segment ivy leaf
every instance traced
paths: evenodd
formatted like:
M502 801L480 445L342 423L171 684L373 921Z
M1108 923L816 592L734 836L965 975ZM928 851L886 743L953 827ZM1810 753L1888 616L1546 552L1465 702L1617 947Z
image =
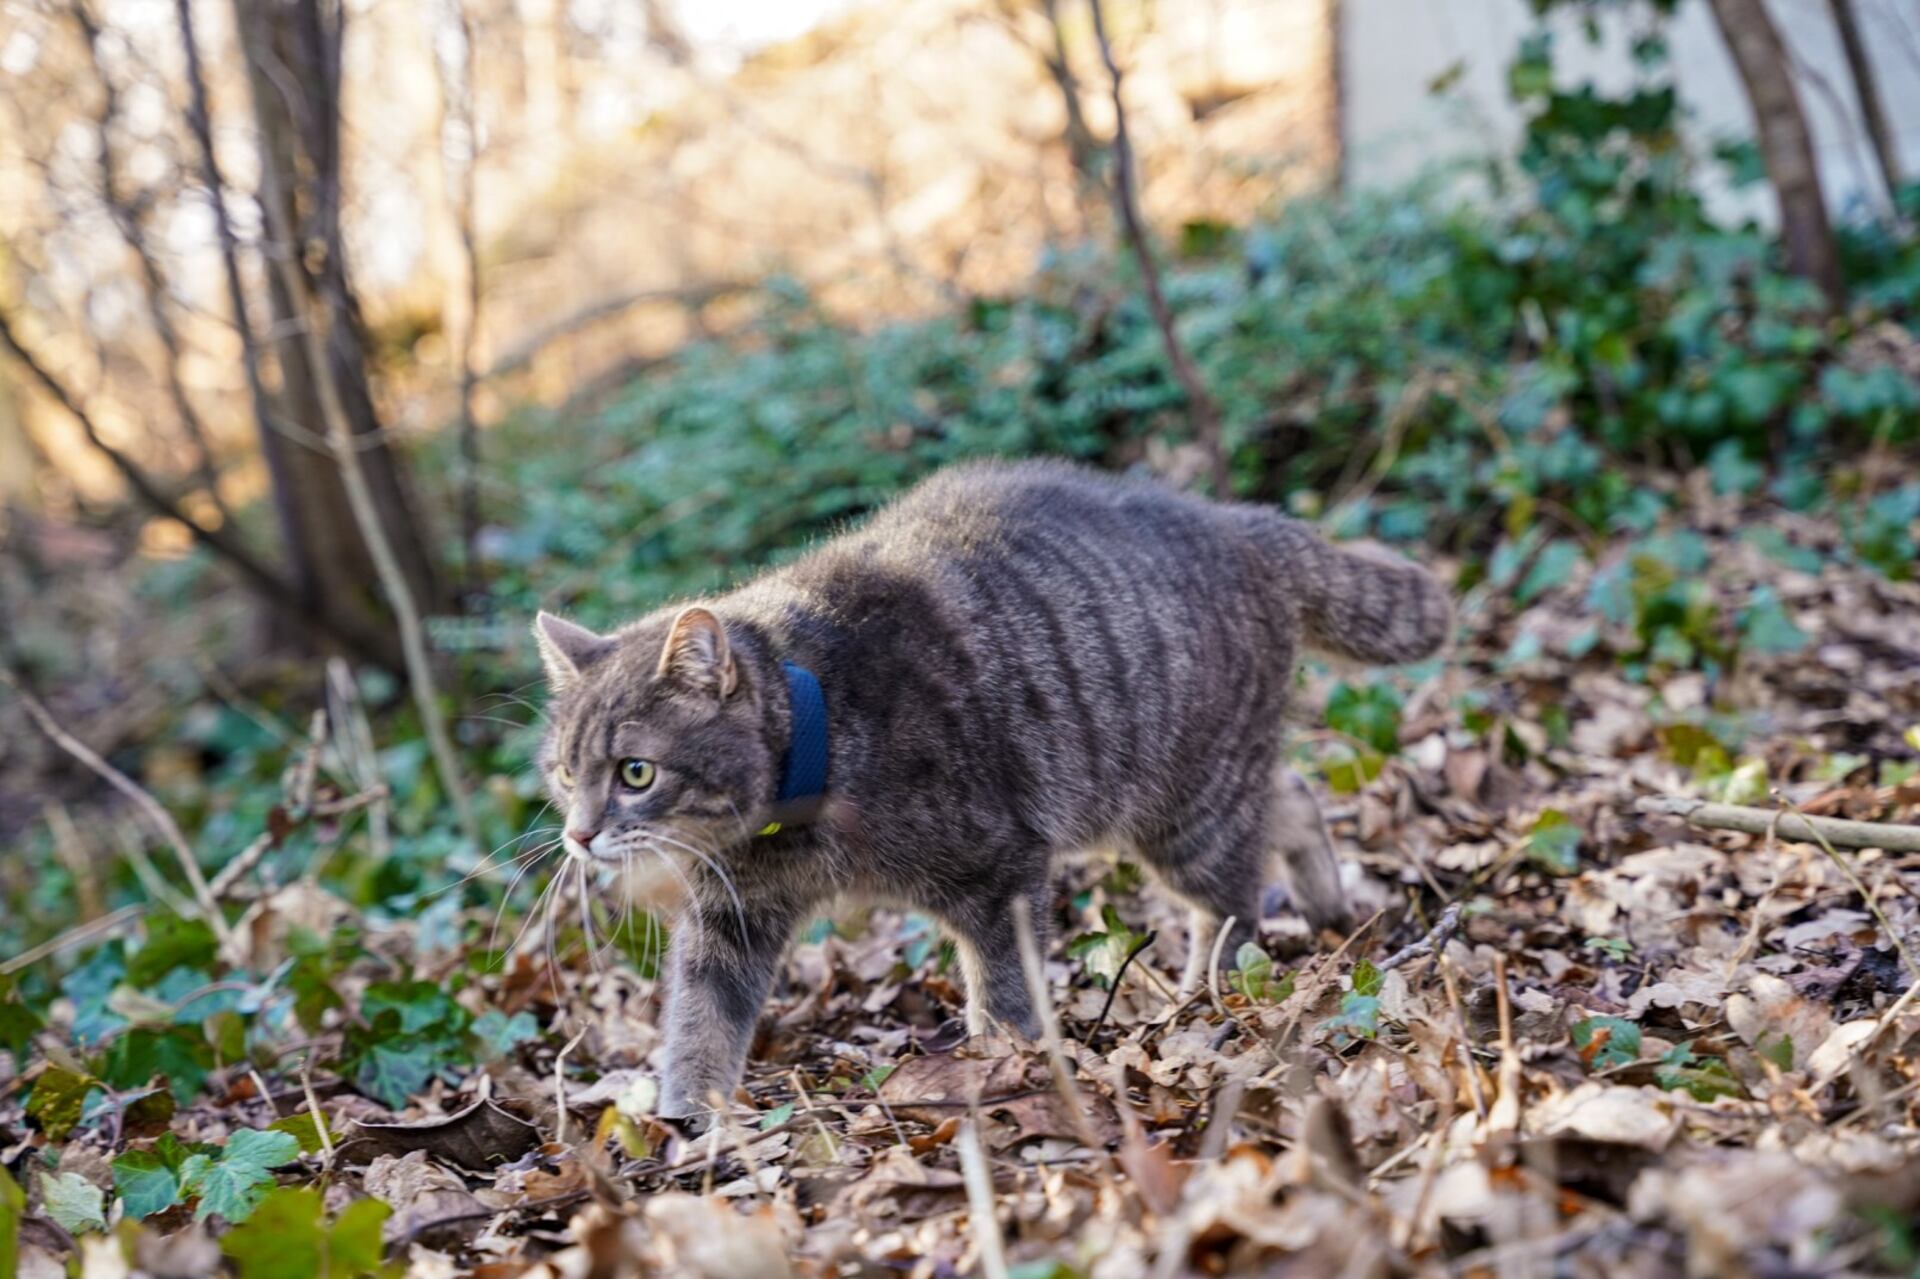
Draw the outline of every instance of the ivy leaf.
M18 1064L24 1064L27 1050L34 1036L45 1026L44 1019L36 1012L14 996L14 979L10 976L0 976L0 1049L10 1052Z
M145 944L127 960L125 979L136 988L149 988L177 968L208 969L217 956L217 940L210 926L202 920L184 918L170 913L156 916L148 920Z
M434 1076L442 1060L438 1050L439 1041L427 1036L395 1035L366 1045L360 1050L353 1078L360 1091L395 1110L403 1108L412 1095L423 1088Z
M1239 947L1235 956L1235 969L1229 976L1229 985L1252 1001L1259 1002L1267 999L1274 988L1273 974L1274 966L1271 957L1256 943L1249 941ZM1288 985L1290 994L1290 973Z
M40 1193L47 1215L71 1235L105 1230L104 1195L101 1189L74 1172L55 1174L44 1172L40 1173Z
M328 1249L332 1265L329 1271L351 1275L372 1274L380 1269L384 1249L383 1228L391 1210L390 1206L375 1198L363 1198L350 1203L338 1216L328 1233Z
M1376 996L1380 993L1384 979L1383 975L1369 959L1361 958L1355 966L1352 976L1352 986L1354 993L1363 996Z
M264 1197L252 1218L227 1233L221 1241L223 1251L234 1262L241 1279L337 1279L376 1274L381 1272L384 1225L392 1209L378 1199L364 1198L349 1204L330 1226L325 1222L322 1196L318 1190L305 1187L280 1187Z
M326 1144L321 1139L319 1127L324 1121L309 1110L280 1119L268 1125L268 1131L285 1133L294 1137L299 1144L302 1153L310 1154L322 1151ZM339 1139L329 1123L325 1128L328 1136L336 1145Z
M1579 545L1567 539L1555 539L1543 549L1515 592L1517 603L1526 604L1549 590L1565 584L1584 557Z
M1583 1019L1572 1027L1572 1041L1588 1071L1602 1070L1631 1063L1639 1058L1642 1046L1642 1032L1636 1023L1619 1017L1601 1016Z
M366 1021L375 1021L385 1011L392 1010L399 1015L399 1031L409 1034L443 1026L464 1029L469 1015L439 984L421 981L377 982L368 986L362 999L361 1012Z
M1139 935L1128 928L1111 905L1106 905L1101 913L1105 930L1080 934L1067 945L1069 955L1080 960L1089 975L1095 978L1103 989L1111 986L1127 956L1139 941Z
M1329 696L1325 718L1331 728L1384 754L1392 754L1398 751L1402 703L1394 688L1384 683L1372 683L1360 688L1342 682L1336 685Z
M24 1217L25 1196L21 1188L13 1179L4 1166L0 1166L0 1275L16 1275L20 1226Z
M1655 1072L1655 1083L1667 1091L1684 1090L1697 1101L1708 1103L1721 1096L1740 1097L1745 1092L1723 1058L1702 1058L1695 1054L1689 1041L1676 1045L1661 1057Z
M539 1024L532 1014L524 1011L515 1014L510 1018L500 1010L490 1010L474 1020L471 1029L485 1049L485 1059L502 1058L518 1044L540 1036Z
M183 1192L200 1197L195 1219L199 1220L216 1213L234 1224L248 1219L274 1182L270 1168L293 1161L299 1155L299 1141L286 1132L243 1130L235 1132L217 1158L206 1154L191 1155L181 1167L180 1178Z
M1372 1039L1377 1037L1380 1005L1377 995L1366 995L1353 991L1344 995L1339 1013L1324 1023L1323 1028L1332 1032L1336 1045L1343 1046L1353 1039Z
M1782 655L1800 652L1808 646L1810 637L1792 620L1772 587L1760 586L1753 590L1747 608L1741 613L1739 622L1743 649L1765 655Z
M1555 809L1548 809L1539 815L1524 847L1526 857L1555 875L1572 875L1578 870L1582 831L1565 813Z
M163 1134L152 1150L130 1150L115 1158L112 1163L115 1187L127 1216L140 1219L173 1206L180 1198L180 1171L190 1154L171 1133Z
M241 1279L310 1279L324 1272L324 1237L322 1229L322 1197L320 1191L305 1187L281 1187L261 1197L250 1219L229 1231L221 1240L222 1251L235 1262Z
M1379 776L1384 766L1384 755L1371 751L1356 752L1343 745L1335 747L1322 765L1323 775L1330 789L1338 794L1350 794L1358 792L1368 783Z
M93 1078L51 1066L36 1079L26 1107L27 1116L35 1121L51 1142L63 1142L79 1123L87 1094L99 1084Z
M159 1030L141 1027L121 1034L109 1046L101 1069L106 1082L117 1089L133 1089L146 1085L156 1074L165 1078L177 1101L185 1105L195 1097L214 1065L214 1054L203 1033L196 1028L180 1027Z
M1793 1069L1795 1050L1794 1042L1791 1035L1781 1032L1773 1035L1763 1035L1756 1047L1760 1056L1772 1063L1783 1071L1789 1071Z

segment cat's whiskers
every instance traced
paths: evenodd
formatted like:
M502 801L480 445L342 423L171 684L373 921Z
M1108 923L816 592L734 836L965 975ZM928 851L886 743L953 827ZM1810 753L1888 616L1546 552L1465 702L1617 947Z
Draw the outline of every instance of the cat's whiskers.
M692 854L719 880L731 899L741 930L742 938L746 937L749 931L742 900L730 875L717 860L693 845L662 832L650 832L650 838Z
M516 874L502 897L489 938L489 950L495 949L498 931L513 893L522 879L536 867L543 858L561 845L562 841L557 839L538 847L525 857L525 863ZM509 954L517 951L528 927L539 910L543 894L537 897L508 950Z
M536 837L561 834L561 826L534 827L505 841L483 857L478 865L470 872L452 883L428 892L424 896L430 899L462 886L492 870L517 865L528 857L534 855L524 851L516 853L501 866L495 866L492 861L503 849ZM536 815L535 821L545 812Z

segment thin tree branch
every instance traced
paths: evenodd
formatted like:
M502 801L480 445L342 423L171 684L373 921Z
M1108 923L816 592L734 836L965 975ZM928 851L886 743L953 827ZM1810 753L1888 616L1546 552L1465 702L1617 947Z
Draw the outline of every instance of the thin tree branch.
M1903 179L1897 140L1888 118L1877 75L1860 29L1855 0L1829 0L1845 57L1851 72L1865 125L1890 201L1896 205Z
M191 519L134 460L104 439L97 424L69 390L17 336L11 317L0 309L0 347L6 348L50 397L79 424L89 443L107 458L137 498L158 516L182 524L196 541L230 564L265 599L323 630L362 656L377 655L381 646L363 633L334 623L315 614L288 583L231 536L229 530L208 528Z
M234 517L219 490L217 470L209 437L181 377L182 344L166 308L167 288L158 264L149 247L138 211L119 192L119 175L110 133L119 113L119 93L99 49L101 30L83 0L74 0L72 14L86 42L93 67L102 88L101 107L96 117L97 159L103 201L121 237L139 264L149 319L164 350L164 378L183 430L195 450L195 470L224 525L233 526Z
M1187 399L1197 441L1206 452L1215 497L1231 498L1230 470L1223 440L1220 411L1178 336L1173 315L1166 300L1137 199L1135 163L1122 94L1123 75L1111 47L1100 0L1089 0L1097 41L1109 76L1115 119L1113 149L1116 165L1112 194L1127 239L1140 272L1152 318L1159 331L1171 368Z
M57 724L49 709L10 671L0 667L0 682L13 690L39 728L51 741L132 801L137 809L152 823L170 845L193 892L201 914L218 938L223 950L230 950L232 933L180 827L151 794Z
M290 303L307 322L300 327L326 431L355 521L368 550L398 626L409 683L441 782L466 839L476 848L481 846L479 829L439 703L418 605L377 508L326 348L330 309L316 305L301 270L287 253L268 255L280 277ZM261 165L264 201L273 237L284 244L295 244L277 166L270 161ZM235 20L242 23L255 20L244 0L235 0ZM339 252L338 240L329 243L329 253Z
M475 407L475 394L479 379L475 353L482 306L482 283L475 219L475 189L479 160L479 135L474 108L474 32L463 0L446 0L461 35L461 58L457 80L437 51L434 59L440 78L442 105L441 154L452 196L453 210L462 251L465 291L459 346L459 420L458 429L460 468L458 484L462 553L462 595L472 596L483 588L478 548L479 533L478 480L480 461L479 427ZM446 125L456 119L464 136L463 156L456 166Z

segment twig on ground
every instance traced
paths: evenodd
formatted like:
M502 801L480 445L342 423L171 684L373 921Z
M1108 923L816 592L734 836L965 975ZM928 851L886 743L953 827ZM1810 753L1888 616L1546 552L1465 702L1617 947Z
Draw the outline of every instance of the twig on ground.
M1777 811L1741 805L1722 804L1681 797L1656 796L1637 799L1635 808L1643 813L1677 816L1696 826L1765 836L1777 820L1779 838L1803 842L1821 842L1852 848L1878 848L1892 852L1920 852L1920 826L1808 816L1788 801L1795 815L1783 818Z
M109 914L73 927L53 938L0 963L0 976L10 975L46 958L76 946L114 933L142 918L150 907L145 903L135 903L121 908Z
M1522 1064L1513 1034L1506 956L1496 953L1493 960L1496 998L1499 1019L1501 1052L1497 1094L1487 1119L1487 1128L1494 1133L1517 1134L1521 1117Z
M996 1213L996 1198L977 1127L973 1118L962 1119L955 1141L968 1201L970 1222L980 1257L981 1269L988 1279L1008 1279L1009 1274L1003 1241Z
M1150 930L1131 948L1118 967L1100 1012L1093 1026L1081 1039L1082 1044L1092 1047L1104 1026L1126 973L1136 957L1154 942L1158 931Z
M0 668L0 681L16 692L31 717L49 739L129 799L168 841L192 890L198 909L214 932L223 951L230 950L233 936L185 837L175 820L151 794L61 727L44 704L9 671Z
M1102 1150L1103 1145L1092 1126L1088 1112L1075 1081L1075 1067L1065 1053L1026 899L1018 897L1013 912L1013 921L1022 964L1034 1009L1040 1020L1043 1042L1050 1061L1056 1088L1071 1117L1077 1138L1091 1150Z
M239 881L263 859L266 853L279 845L288 831L312 820L344 816L383 801L387 796L387 787L380 785L370 791L336 800L314 802L310 808L288 814L288 825L277 837L273 831L264 832L219 870L210 884L210 890L215 900L225 900L234 890Z
M1443 950L1459 926L1463 904L1456 902L1447 906L1430 930L1421 938L1398 951L1376 966L1380 972L1390 971L1414 959L1433 954Z
M564 1066L566 1057L580 1042L587 1032L588 1027L582 1027L557 1054L554 1063L554 1081L556 1112L556 1124L555 1143L565 1146L568 1112L565 1090Z
M1208 961L1207 988L1216 1010L1224 1018L1234 1020L1225 1005L1220 992L1218 979L1221 956L1227 937L1238 921L1238 916L1228 916L1219 926L1210 949Z
M1472 1055L1470 1037L1452 964L1441 954L1440 967L1450 1006L1453 1013L1462 1053L1462 1068L1477 1115L1483 1122L1489 1111L1480 1085L1479 1068Z

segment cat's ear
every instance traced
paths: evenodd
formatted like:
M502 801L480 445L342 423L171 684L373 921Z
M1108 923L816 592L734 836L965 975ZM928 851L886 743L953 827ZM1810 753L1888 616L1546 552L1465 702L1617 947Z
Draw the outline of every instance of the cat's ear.
M658 666L658 677L672 680L686 688L723 699L733 692L738 682L737 670L724 628L717 617L705 608L690 606L682 610L673 622L662 650Z
M551 689L556 692L563 691L577 680L580 672L612 647L612 641L584 627L541 610L537 615L533 629Z

